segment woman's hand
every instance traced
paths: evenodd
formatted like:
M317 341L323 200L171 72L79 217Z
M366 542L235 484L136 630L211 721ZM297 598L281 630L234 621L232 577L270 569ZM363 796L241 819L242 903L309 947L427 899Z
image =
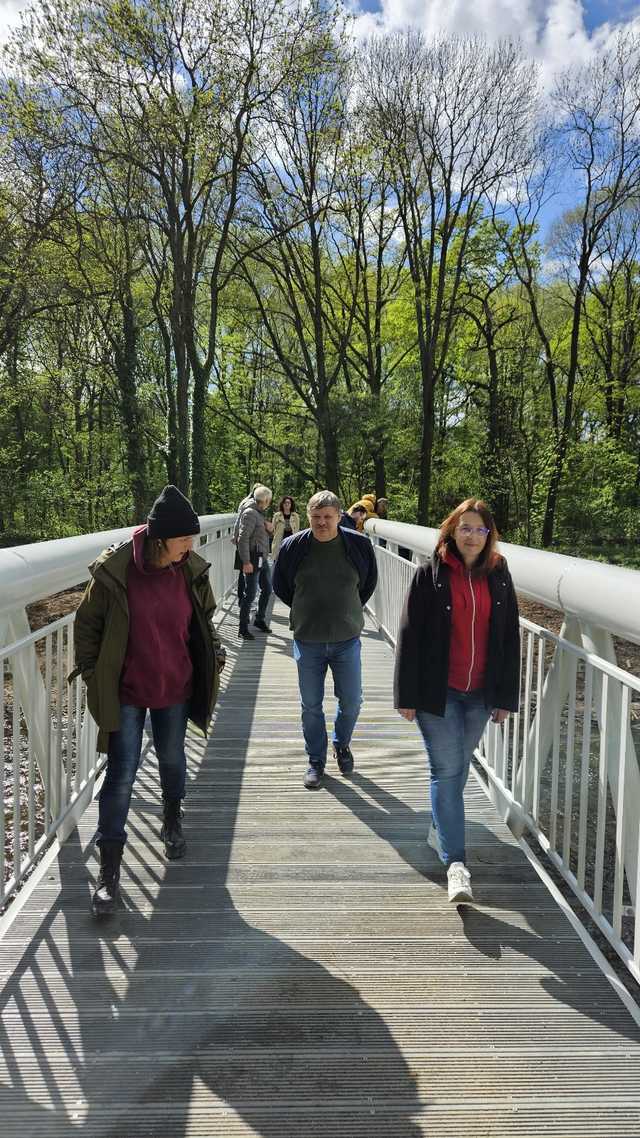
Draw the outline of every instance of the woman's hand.
M398 713L409 722L414 722L416 715L416 709L397 708Z
M496 724L500 725L506 720L510 713L508 710L502 709L493 709L491 716L491 721Z
M245 562L242 566L242 570L245 575L248 575L254 572L254 565L250 562Z

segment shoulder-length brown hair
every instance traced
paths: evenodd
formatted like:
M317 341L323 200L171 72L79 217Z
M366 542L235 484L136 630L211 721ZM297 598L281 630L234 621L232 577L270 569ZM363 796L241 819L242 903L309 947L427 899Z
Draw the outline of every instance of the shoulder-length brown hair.
M473 577L481 577L487 575L501 561L501 556L497 551L496 546L499 536L492 513L488 506L484 501L473 498L468 498L459 504L441 523L436 552L441 558L446 550L459 557L454 538L454 532L464 512L472 511L478 514L489 531L485 545L472 571Z
M290 513L293 514L296 510L295 502L291 495L287 494L286 493L280 501L278 509L282 514L285 501L288 500L291 502L291 508Z

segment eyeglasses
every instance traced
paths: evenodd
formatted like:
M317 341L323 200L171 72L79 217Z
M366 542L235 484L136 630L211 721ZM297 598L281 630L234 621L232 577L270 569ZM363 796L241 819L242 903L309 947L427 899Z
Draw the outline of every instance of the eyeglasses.
M481 537L486 537L490 532L489 528L482 526L478 526L474 527L467 524L461 524L457 527L462 536L467 537L473 535Z

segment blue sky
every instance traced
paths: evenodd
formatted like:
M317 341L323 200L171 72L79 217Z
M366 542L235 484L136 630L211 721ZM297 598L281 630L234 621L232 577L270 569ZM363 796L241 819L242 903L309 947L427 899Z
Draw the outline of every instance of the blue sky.
M422 28L428 35L440 33L482 34L491 39L506 36L520 39L525 52L539 63L542 86L550 90L556 73L570 63L583 63L589 61L608 45L621 27L635 24L640 34L640 0L343 0L355 15L355 32L360 36L397 29L410 25ZM19 19L20 10L27 6L27 0L0 0L0 44ZM558 198L546 209L543 225L569 204L570 195Z

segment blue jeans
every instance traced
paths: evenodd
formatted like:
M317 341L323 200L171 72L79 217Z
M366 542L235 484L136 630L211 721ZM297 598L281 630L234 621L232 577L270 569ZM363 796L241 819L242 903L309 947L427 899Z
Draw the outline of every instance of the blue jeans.
M302 725L306 751L311 764L323 770L326 761L327 745L327 735L323 704L326 671L330 668L333 676L334 692L338 700L338 707L333 732L333 742L337 747L347 746L350 742L362 702L361 679L361 644L359 636L345 641L330 643L293 640L294 658L297 664L302 710Z
M99 816L97 842L107 841L126 843L125 825L129 809L132 791L140 761L146 709L127 705L120 705L120 730L110 733L108 751L106 774L99 796ZM184 744L188 714L188 704L184 703L150 711L152 730L163 795L170 800L182 799L185 793L186 763Z
M250 574L242 574L244 585L243 593L240 602L239 625L240 631L247 631L251 609L259 584L260 592L256 620L265 621L268 602L272 592L271 570L267 556L263 556L262 565L258 568L254 565L254 571Z
M438 835L442 860L447 867L455 861L465 861L465 819L463 795L474 750L486 726L490 713L485 704L483 691L461 692L449 687L444 717L418 710L416 717L428 753L431 776L431 805L433 821Z

